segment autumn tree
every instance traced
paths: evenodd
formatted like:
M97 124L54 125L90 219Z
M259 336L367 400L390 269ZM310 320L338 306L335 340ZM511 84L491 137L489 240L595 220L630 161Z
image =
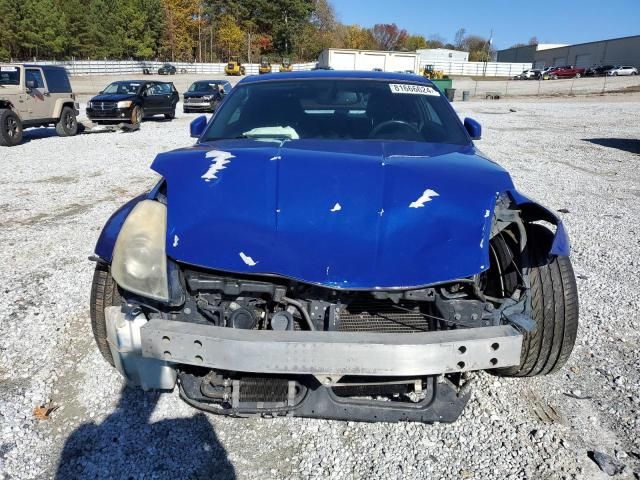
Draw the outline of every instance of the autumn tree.
M228 57L239 54L241 50L244 37L244 33L237 23L236 19L235 19L229 15L223 15L218 23L217 34L217 40L219 44L223 49L224 54Z
M407 31L403 29L399 29L395 23L391 24L375 24L371 32L377 48L381 50L395 50L398 46L403 44L407 36Z

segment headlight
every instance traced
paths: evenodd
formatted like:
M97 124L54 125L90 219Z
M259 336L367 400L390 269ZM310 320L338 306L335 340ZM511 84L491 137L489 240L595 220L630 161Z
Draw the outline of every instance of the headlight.
M87 108L92 108L92 106L93 106L91 101L90 100L87 104Z
M117 108L128 108L132 105L132 101L121 101L117 102Z
M125 221L116 240L111 268L112 276L118 285L124 289L142 296L161 301L169 301L166 251L165 246L167 211L165 204L150 200L143 200L135 206Z
M212 98L212 96L204 96L203 95L202 100L206 101L210 101Z

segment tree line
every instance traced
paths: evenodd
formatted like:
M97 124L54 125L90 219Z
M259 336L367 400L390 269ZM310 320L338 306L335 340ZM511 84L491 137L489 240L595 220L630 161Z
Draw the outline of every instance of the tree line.
M472 60L485 60L490 51L490 42L479 36L467 36L463 28L459 31L453 45L437 35L429 37L410 33L394 24L378 24L369 28L358 25L346 25L339 22L329 0L0 0L0 60L55 59L152 59L205 62L225 61L234 56L244 60L259 61L260 56L288 57L295 61L314 60L324 48L345 48L411 51L422 48L441 48L468 49Z

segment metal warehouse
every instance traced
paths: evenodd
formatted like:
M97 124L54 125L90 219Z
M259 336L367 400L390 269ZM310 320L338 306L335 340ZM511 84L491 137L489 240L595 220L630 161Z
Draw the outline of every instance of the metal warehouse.
M570 65L582 67L588 67L594 65L628 65L640 67L640 35L570 45L543 44L518 47L497 51L497 62L528 62L533 63L535 67Z

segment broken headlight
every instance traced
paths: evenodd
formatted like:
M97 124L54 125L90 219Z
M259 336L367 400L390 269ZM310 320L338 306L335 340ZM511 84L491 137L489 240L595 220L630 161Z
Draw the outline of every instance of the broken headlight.
M139 295L161 301L169 301L169 296L165 242L167 218L167 211L166 206L159 202L150 200L143 200L135 206L125 221L116 240L111 268L112 277L121 288Z

